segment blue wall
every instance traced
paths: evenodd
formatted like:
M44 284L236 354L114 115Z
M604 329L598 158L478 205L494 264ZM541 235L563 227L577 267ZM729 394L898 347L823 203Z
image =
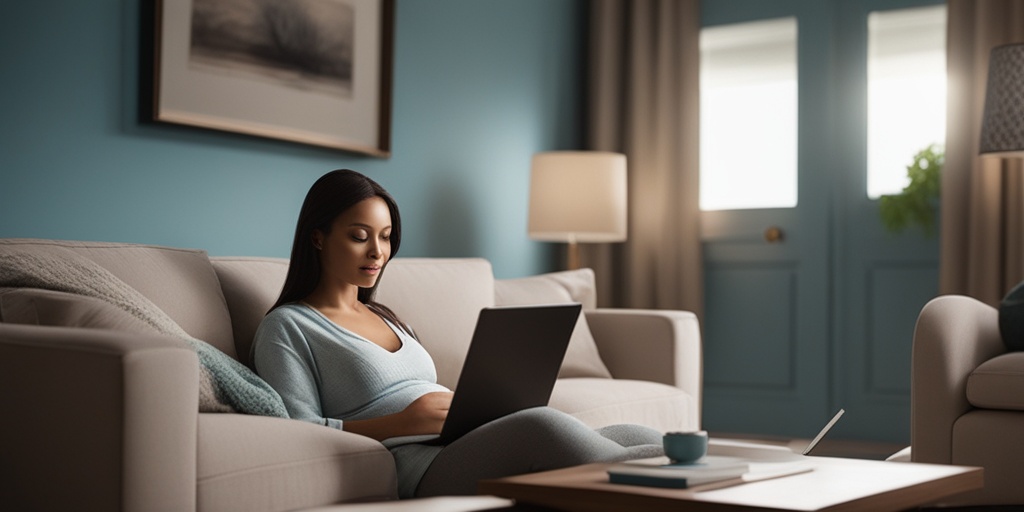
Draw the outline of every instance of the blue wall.
M140 0L43 0L20 2L4 0L4 14L0 19L0 237L30 237L133 242L204 248L214 255L287 256L299 207L309 185L325 171L346 166L366 173L389 189L402 207L405 234L401 256L479 256L491 260L499 277L512 277L550 270L555 264L553 247L526 238L526 211L530 156L538 150L579 148L584 5L580 0L397 0L391 159L387 160L273 140L138 121Z

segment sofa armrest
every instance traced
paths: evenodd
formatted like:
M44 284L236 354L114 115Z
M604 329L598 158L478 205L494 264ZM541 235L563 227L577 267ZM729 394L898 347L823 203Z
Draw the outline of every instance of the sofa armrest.
M196 466L199 365L196 353L183 341L156 335L143 335L111 330L0 324L0 406L5 420L0 421L0 503L18 510L73 510L83 508L102 510L194 510L196 501Z
M914 334L912 354L911 427L912 461L952 464L952 438L954 422L972 408L967 399L966 389L968 377L980 364L1006 351L998 328L998 310L973 298L963 296L949 295L933 299L924 306L918 318Z
M702 394L702 345L698 319L692 312L671 310L609 309L598 309L585 311L587 321L602 359L613 378L643 380L663 383L680 388L693 397L696 410L693 417L698 419L699 426Z

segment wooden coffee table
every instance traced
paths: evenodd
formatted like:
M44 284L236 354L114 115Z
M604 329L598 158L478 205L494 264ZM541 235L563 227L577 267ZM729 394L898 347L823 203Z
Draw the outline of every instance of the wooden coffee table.
M947 497L983 487L983 468L790 455L800 463L810 467L808 472L721 488L666 489L609 483L606 471L610 464L593 464L480 482L479 493L514 499L518 502L575 512L633 511L734 511L743 510L850 511L897 511L938 502Z

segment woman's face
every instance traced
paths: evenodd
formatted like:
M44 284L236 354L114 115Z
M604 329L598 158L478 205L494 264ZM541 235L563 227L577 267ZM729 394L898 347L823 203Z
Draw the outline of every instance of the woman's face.
M332 223L330 233L326 234L318 230L314 232L314 244L321 246L321 278L334 281L338 284L349 284L364 288L372 287L391 254L390 236L392 229L390 211L384 200L379 197L372 197L358 203L339 215Z

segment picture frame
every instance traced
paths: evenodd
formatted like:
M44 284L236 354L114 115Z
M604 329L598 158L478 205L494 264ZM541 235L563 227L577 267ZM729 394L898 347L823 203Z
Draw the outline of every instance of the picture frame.
M292 0L285 2L258 0L154 0L153 120L277 139L349 151L384 158L391 156L390 130L395 0Z

